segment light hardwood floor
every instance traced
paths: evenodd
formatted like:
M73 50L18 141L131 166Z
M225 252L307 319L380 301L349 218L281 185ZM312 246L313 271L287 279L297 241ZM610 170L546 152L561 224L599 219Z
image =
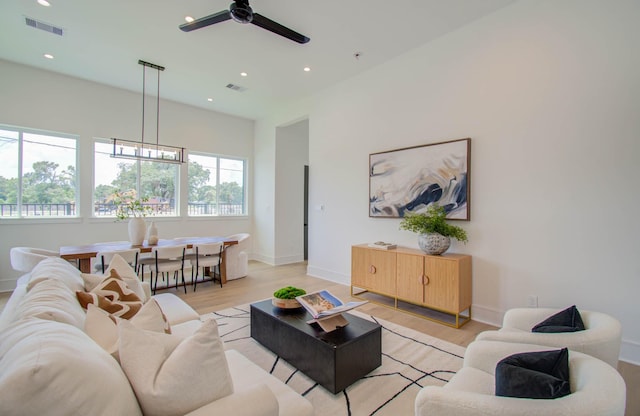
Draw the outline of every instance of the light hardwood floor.
M195 293L192 286L187 286L187 295L182 290L168 289L163 292L174 293L191 305L198 313L203 314L271 297L274 291L282 287L290 285L303 288L309 292L326 288L343 300L358 300L350 297L350 287L343 285L312 277L306 275L306 263L299 263L281 266L270 266L263 263L251 261L249 265L249 273L247 277L230 281L222 288L216 283L208 282L198 285ZM452 328L369 302L358 309L363 312L465 347L473 341L478 333L487 330L496 328L473 320L459 329ZM627 384L627 403L626 416L640 416L640 367L620 361L618 369ZM0 311L3 307L11 293L0 293Z

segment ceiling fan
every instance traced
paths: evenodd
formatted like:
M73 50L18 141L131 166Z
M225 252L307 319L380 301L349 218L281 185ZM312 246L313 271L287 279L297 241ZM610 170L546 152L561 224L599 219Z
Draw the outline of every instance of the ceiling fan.
M230 19L243 24L251 23L262 28L301 44L309 42L309 38L282 25L259 14L253 12L248 0L234 0L229 9L207 16L198 19L188 23L185 23L179 26L180 30L187 32L215 24L223 22Z

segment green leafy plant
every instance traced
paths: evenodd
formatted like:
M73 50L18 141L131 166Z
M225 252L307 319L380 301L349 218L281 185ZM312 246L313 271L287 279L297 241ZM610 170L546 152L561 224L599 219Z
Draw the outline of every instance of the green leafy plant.
M135 198L136 194L134 190L126 192L116 192L114 195L112 200L113 204L117 206L116 213L116 217L118 221L124 220L130 218L145 217L153 213L152 208L144 203L148 202L148 197L140 198Z
M465 243L469 241L465 230L460 227L452 225L446 222L446 212L444 208L436 204L428 206L426 213L407 213L402 220L400 224L400 229L411 231L419 234L438 233L446 237L450 237Z
M278 290L274 292L273 297L280 299L294 299L298 296L302 296L302 295L306 294L306 291L292 286L288 286Z

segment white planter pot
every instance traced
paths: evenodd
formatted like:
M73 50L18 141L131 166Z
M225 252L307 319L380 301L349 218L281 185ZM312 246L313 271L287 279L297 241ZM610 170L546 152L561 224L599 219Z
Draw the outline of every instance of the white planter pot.
M428 233L419 235L418 240L418 244L421 250L428 254L433 255L439 255L445 252L450 246L450 237L445 237L440 234L436 233Z
M129 240L132 245L142 245L144 241L146 230L146 224L143 217L136 217L134 218L130 218L128 225Z

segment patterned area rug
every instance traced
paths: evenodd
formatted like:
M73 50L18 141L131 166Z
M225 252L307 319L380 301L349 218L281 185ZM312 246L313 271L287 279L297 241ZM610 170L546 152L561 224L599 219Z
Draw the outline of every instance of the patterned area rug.
M220 335L227 349L236 349L252 361L287 384L310 401L314 406L317 415L351 415L355 416L374 415L414 415L414 399L421 387L431 385L443 385L462 367L464 348L395 324L355 311L348 312L376 322L382 326L382 365L349 387L344 391L334 395L281 359L250 337L250 314L249 304L236 307L206 315L213 315L218 322Z

